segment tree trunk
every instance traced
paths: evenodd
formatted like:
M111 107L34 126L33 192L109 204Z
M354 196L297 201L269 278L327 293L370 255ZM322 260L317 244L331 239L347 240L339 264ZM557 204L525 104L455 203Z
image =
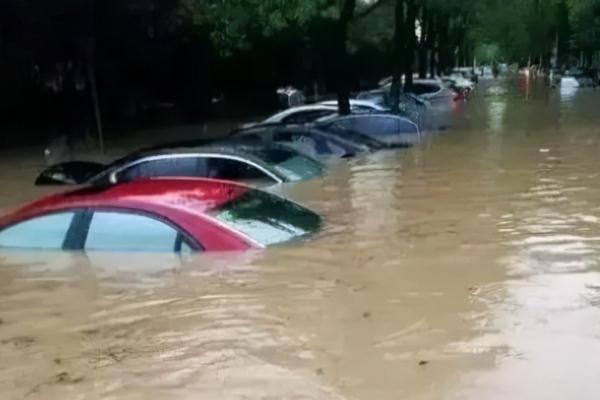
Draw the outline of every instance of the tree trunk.
M98 96L95 63L96 63L95 56L95 42L93 38L88 41L86 59L88 79L90 86L90 91L94 112L94 117L99 144L100 154L104 156L104 139L101 114L100 105Z
M425 79L427 75L427 43L428 39L427 36L429 28L430 23L429 19L430 19L429 13L426 7L424 5L421 9L421 37L418 46L418 73L420 79Z
M414 0L405 0L406 2L405 38L406 42L405 50L404 67L405 80L404 87L404 91L408 91L412 89L413 83L413 70L415 58L416 44L416 22L418 7Z
M430 78L435 78L436 62L436 50L437 30L436 28L438 21L437 15L431 11L428 29L427 38L428 43L427 44L429 56L429 70Z
M85 57L87 70L88 80L90 87L90 93L92 100L95 125L98 138L100 154L104 155L105 148L102 118L97 86L96 56L97 38L96 30L99 13L98 9L100 5L97 0L89 0L90 2L89 12L92 12L89 16L89 36L84 45L85 51Z
M436 71L438 75L442 75L452 62L451 59L452 57L450 47L448 42L449 36L449 15L441 15L438 17L437 32L437 38L439 39L437 44L438 54L438 67Z
M402 84L402 73L404 68L403 57L405 48L404 9L404 0L396 0L394 15L395 22L394 27L394 51L393 64L392 85L390 91L391 108L392 112L399 112L399 101Z
M336 42L339 67L337 77L337 88L338 106L340 115L347 115L351 113L350 100L350 81L349 57L347 49L347 44L348 28L350 23L353 18L356 7L356 0L344 0L339 19L337 22L336 33L337 35Z

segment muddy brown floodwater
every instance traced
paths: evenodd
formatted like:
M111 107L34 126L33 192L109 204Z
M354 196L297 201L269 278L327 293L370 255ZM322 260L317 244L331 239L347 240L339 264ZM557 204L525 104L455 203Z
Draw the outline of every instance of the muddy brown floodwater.
M600 161L600 92L550 93L517 77L480 83L476 97L457 112L455 128L428 137L421 147L398 153L384 153L335 165L327 177L282 189L288 195L324 214L326 229L311 243L242 255L205 255L183 260L169 256L147 255L4 253L0 262L0 395L4 399L380 399L596 399L600 390ZM41 194L29 184L41 165L38 150L11 151L0 158L0 205L7 208Z

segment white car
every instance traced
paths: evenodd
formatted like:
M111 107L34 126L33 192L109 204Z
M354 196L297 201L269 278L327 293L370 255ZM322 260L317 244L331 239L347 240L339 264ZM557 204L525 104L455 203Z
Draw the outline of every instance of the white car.
M365 111L380 112L387 111L386 108L371 101L361 100L355 99L351 99L350 102L351 109L358 111ZM318 104L322 105L333 106L337 109L338 105L338 100L333 100L331 101L325 101Z
M327 116L332 115L337 115L338 109L337 100L332 101L327 101L320 103L295 107L290 108L273 115L259 124L274 124L279 123L291 125L300 125L310 123ZM383 111L386 109L368 101L354 100L350 100L351 109L356 112ZM242 128L250 128L260 123L250 123L242 125Z
M465 78L461 75L457 74L452 74L448 76L441 79L445 82L449 82L455 87L460 90L467 91L472 91L475 87L475 83L470 80Z
M332 105L313 104L311 105L306 105L294 107L285 110L273 115L261 122L264 124L276 123L295 124L302 124L310 122L330 114L337 113L337 107Z
M561 87L571 88L590 87L594 87L595 84L592 78L580 74L578 75L565 75L561 77L560 82Z
M424 100L431 101L447 98L455 97L451 90L447 89L444 83L439 79L414 79L413 81L412 88L410 92L415 95ZM382 89L387 90L391 90L392 82L392 77L388 77L381 80L379 83Z
M442 81L438 79L417 79L413 81L411 92L416 95L423 99L431 102L441 100L454 98L456 94L452 90L448 89Z
M313 104L289 108L274 115L262 121L243 124L239 127L242 129L246 129L263 124L276 124L280 123L292 125L304 124L309 123L323 117L337 113L337 107L333 106L318 104Z

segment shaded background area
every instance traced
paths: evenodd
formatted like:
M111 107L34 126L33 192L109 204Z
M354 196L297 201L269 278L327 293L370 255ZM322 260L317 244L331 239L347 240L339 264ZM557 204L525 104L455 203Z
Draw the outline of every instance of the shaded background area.
M91 84L96 79L102 121L109 132L203 121L208 118L246 116L277 108L276 88L284 84L293 84L303 87L318 79L325 89L332 74L323 73L323 65L314 63L308 52L323 54L320 60L327 62L327 24L314 21L308 34L321 37L320 48L306 48L307 31L291 27L279 31L277 35L265 37L258 32L253 36L251 48L237 48L232 51L217 48L208 27L194 22L193 15L182 11L180 0L144 1L87 1L60 0L51 2L35 1L1 1L0 6L0 126L2 133L0 143L27 141L32 137L43 142L70 129L95 129ZM381 76L382 68L372 61L385 58L379 49L368 48L356 54L351 75L353 88L358 86L358 76Z
M332 2L317 0L231 0L224 2L204 0L0 0L0 144L41 142L74 131L96 131L93 88L97 86L97 104L108 135L120 135L135 129L201 122L214 118L237 118L269 112L278 108L275 89L283 85L293 85L310 94L335 94L343 100L353 91L374 86L381 77L391 75L406 88L415 72L421 77L442 74L456 66L507 63L520 67L535 65L541 70L577 67L595 70L600 60L600 3L596 0L483 0L475 2L464 0L343 0Z

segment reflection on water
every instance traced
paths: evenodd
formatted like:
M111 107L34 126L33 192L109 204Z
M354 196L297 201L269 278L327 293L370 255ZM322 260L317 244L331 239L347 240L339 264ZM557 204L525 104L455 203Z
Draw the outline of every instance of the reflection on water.
M598 115L599 92L578 92L570 99L539 87L523 88L521 79L482 82L475 97L456 117L456 127L431 137L420 147L401 152L386 152L334 165L329 176L283 188L282 192L324 214L327 228L312 242L243 255L204 255L183 259L172 256L111 254L3 253L0 283L0 388L4 398L58 399L73 398L147 399L152 398L191 399L499 399L516 398L539 399L596 398L600 325L600 209ZM7 208L41 193L27 184L38 170L37 160L25 150L2 160L0 177L4 179L0 205Z

